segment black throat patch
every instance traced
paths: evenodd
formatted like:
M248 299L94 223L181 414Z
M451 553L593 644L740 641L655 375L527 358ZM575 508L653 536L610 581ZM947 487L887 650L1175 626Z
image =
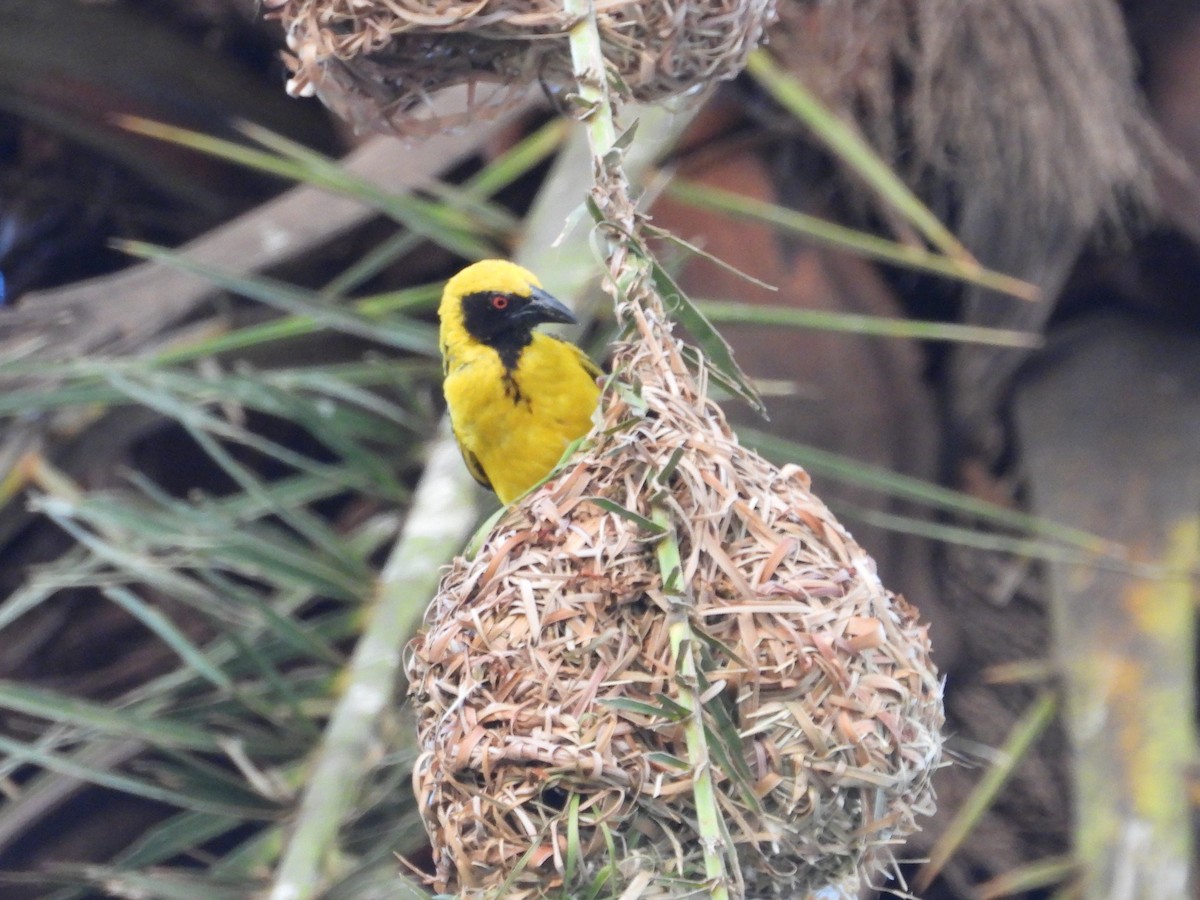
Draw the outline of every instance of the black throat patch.
M512 321L511 314L521 307L529 303L529 298L516 295L505 295L509 302L505 310L496 310L491 301L497 296L495 292L478 292L464 296L462 304L464 328L471 337L496 351L505 370L503 377L505 392L516 404L525 400L514 376L524 349L533 341L532 325Z

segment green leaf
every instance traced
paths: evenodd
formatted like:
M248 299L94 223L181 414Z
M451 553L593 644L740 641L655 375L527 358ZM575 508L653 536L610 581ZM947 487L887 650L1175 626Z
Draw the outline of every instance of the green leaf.
M696 301L696 305L712 322L761 325L774 325L894 338L909 338L932 341L1024 348L1038 348L1044 341L1039 333L948 323L862 315L791 307L719 301Z
M779 291L778 286L766 282L734 266L730 263L694 244L666 230L649 225L644 225L643 229L647 234L672 244L685 250L692 255L697 256L708 261L722 269L751 284L768 291Z
M574 885L578 866L583 854L580 838L579 818L580 812L580 796L576 793L571 793L567 805L567 842L564 865L564 885Z
M755 778L746 761L743 740L729 708L727 698L719 696L704 704L702 709L706 731L707 745L725 774L738 789L746 808L755 812L761 812L761 805L754 791ZM703 667L698 667L696 678L700 693L706 696L711 684L704 673Z
M479 239L475 225L466 217L449 215L443 205L410 195L388 194L348 171L339 161L326 157L258 126L243 122L241 129L250 138L276 151L267 152L193 131L132 116L118 116L117 122L130 131L185 146L210 155L287 179L312 185L356 199L392 218L414 232L435 242L457 254L469 258L481 258L491 254L491 245Z
M667 531L664 527L641 515L632 511L617 503L607 498L593 496L589 496L584 499L605 510L636 524L638 528L653 535L661 535Z
M661 485L667 485L675 471L685 452L685 446L678 446L672 453L668 460L667 464L658 472L654 476L654 481Z
M116 857L117 869L124 870L158 864L189 851L198 851L204 844L242 825L242 821L235 817L200 812L186 811L177 814L151 827Z
M962 492L816 448L794 442L752 429L738 429L745 444L774 459L798 463L814 474L879 491L886 495L914 501L934 508L971 516L1075 546L1087 552L1124 561L1128 555L1123 546L1093 534L982 500Z
M508 513L508 507L501 507L491 513L475 531L468 541L463 551L463 555L468 559L474 559L504 514Z
M156 900L242 900L253 892L254 885L242 880L227 883L213 877L187 870L160 869L150 872L134 872L106 866L87 865L78 868L79 874L110 896L148 898Z
M976 900L996 900L1003 897L1028 896L1036 891L1068 882L1080 873L1081 861L1071 856L1063 855L1042 858L1007 871L973 887ZM1069 888L1051 896L1070 896Z
M135 738L154 746L221 752L221 746L211 731L168 718L158 711L151 715L139 714L136 709L115 710L87 701L9 681L0 680L0 707L63 725L68 725L112 737Z
M186 663L199 674L222 690L233 690L233 683L226 673L212 664L202 652L160 611L150 606L133 592L124 587L113 586L103 589L104 595L133 616L154 633Z
M782 69L765 49L752 52L747 62L747 72L767 90L775 100L813 131L837 157L853 168L877 194L893 206L932 243L949 256L969 264L977 265L970 253L859 135L856 131L824 107L800 81Z
M684 591L681 583L682 571L682 563L677 534L674 530L671 516L665 506L656 501L652 509L653 521L661 530L662 538L656 545L656 556L662 579L662 591L670 598L675 598Z
M662 712L659 714L674 721L681 721L688 718L692 715L690 708L676 701L664 693L658 691L654 696L660 701Z
M309 315L297 314L284 316L264 323L245 326L236 330L161 351L152 358L154 362L161 364L184 362L311 334L324 328L323 324ZM427 312L435 307L441 292L441 285L424 285L413 288L349 301L347 307L370 320L399 313ZM428 367L418 362L403 360L389 360L389 365L398 367L400 371L419 371ZM311 296L323 298L326 302L340 294L336 291L328 290ZM440 359L440 355L424 354L431 360Z
M679 201L696 208L726 213L733 217L764 223L823 245L855 253L874 260L956 279L1005 293L1026 300L1036 300L1040 297L1036 287L1018 279L927 250L923 247L900 243L840 225L803 213L730 191L686 181L674 181L667 189L668 194Z
M659 765L663 767L686 772L691 768L687 760L678 757L664 752L656 751L646 754L647 760L653 764Z
M597 702L604 706L620 712L624 712L672 721L681 721L690 716L690 712L673 701L668 704L656 705L634 700L627 698L601 698Z
M1122 560L1109 555L1098 557L1094 551L1086 550L1073 541L1062 542L1048 537L1019 537L987 530L978 526L960 526L868 509L850 504L836 504L836 511L842 516L903 534L908 534L944 543L992 552L1005 553L1022 558L1089 566L1098 570L1117 571L1142 577L1169 577L1167 570L1153 564L1127 561L1127 554L1121 553ZM1062 526L1043 519L1040 528L1048 529L1047 534Z
M191 259L183 254L139 241L115 241L114 247L134 257L159 261L203 278L225 289L293 315L306 317L321 326L431 357L440 355L436 328L421 322L392 318L383 322L368 317L342 306L335 305L319 294L305 291L271 279L237 275Z
M713 369L725 378L736 394L746 401L758 412L765 413L765 406L751 382L735 361L732 349L695 304L686 295L670 275L657 261L650 259L651 275L657 292L666 304L668 309L689 332Z
M103 768L99 768L73 758L61 755L0 735L0 752L12 758L64 776L183 809L254 819L264 819L275 815L275 810L265 804L230 803L211 800L166 788Z

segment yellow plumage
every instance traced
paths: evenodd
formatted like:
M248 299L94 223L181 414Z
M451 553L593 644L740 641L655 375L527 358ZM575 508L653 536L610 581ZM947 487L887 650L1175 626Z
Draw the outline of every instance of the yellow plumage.
M441 345L445 374L444 389L454 431L468 469L478 482L493 489L504 503L512 502L548 474L571 442L587 433L598 398L600 370L577 346L532 330L540 322L574 322L569 310L544 291L534 274L506 260L485 260L464 269L447 282L439 308Z

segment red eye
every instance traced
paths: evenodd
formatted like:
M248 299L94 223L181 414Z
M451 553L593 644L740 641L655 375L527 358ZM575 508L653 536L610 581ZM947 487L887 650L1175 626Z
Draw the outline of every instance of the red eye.
M490 300L492 308L499 311L505 310L509 304L509 299L506 295L500 294L492 295L491 302Z

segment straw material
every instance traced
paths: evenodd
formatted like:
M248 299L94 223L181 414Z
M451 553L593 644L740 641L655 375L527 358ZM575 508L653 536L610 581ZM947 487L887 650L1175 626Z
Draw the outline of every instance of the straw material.
M530 84L538 80L552 97L575 91L575 85L566 33L573 23L558 0L263 0L284 23L291 52L286 58L293 73L288 90L295 95L318 94L327 104L360 127L411 135L445 130L506 105ZM774 0L598 0L597 15L606 60L637 100L652 101L696 90L711 82L736 75L774 13ZM434 95L452 87L466 88L459 113L432 112Z
M1092 228L1100 218L1119 221L1128 215L1131 200L1142 205L1153 195L1149 162L1161 154L1162 147L1137 95L1136 61L1117 2L1090 0L924 0L920 3L896 3L891 0L801 0L780 5L780 22L772 32L772 51L834 107L852 113L870 141L911 183L958 186L989 211L978 218L987 235L1007 226L1030 237L1031 246L1058 240L1065 228ZM962 196L934 197L930 201L956 210L964 204ZM1028 247L1006 262L1011 266L1031 257Z
M929 776L940 760L941 689L915 609L882 587L872 560L811 492L809 478L798 466L775 467L739 444L721 412L686 368L655 296L636 281L620 310L638 334L616 350L622 384L606 393L593 446L547 485L505 515L473 561L459 559L446 575L409 658L408 672L424 750L414 773L415 790L433 840L438 890L460 889L463 896L576 896L610 864L615 883L651 897L706 896L695 786L680 704L689 689L702 693L703 715L736 897L792 897L840 883L844 896L891 858L878 849L914 830L916 817L934 811ZM650 519L665 508L676 532L682 565L679 592L665 590ZM699 680L681 677L669 634L680 616L698 637Z

